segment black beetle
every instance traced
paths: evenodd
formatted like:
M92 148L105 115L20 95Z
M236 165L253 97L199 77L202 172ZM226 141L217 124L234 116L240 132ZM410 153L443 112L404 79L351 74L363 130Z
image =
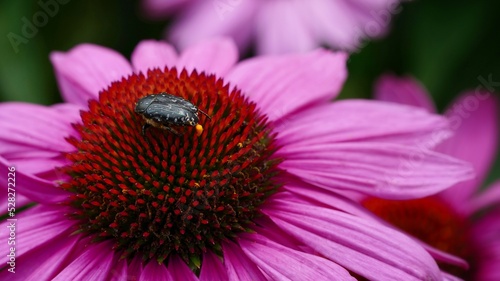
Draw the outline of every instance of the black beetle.
M180 97L169 94L165 92L161 93L148 95L138 100L135 106L135 112L141 115L146 121L142 128L142 134L144 135L147 128L151 126L167 130L177 135L181 135L175 130L169 126L192 126L196 127L197 135L201 135L203 128L199 123L198 111L211 119L209 115L198 108L190 102Z

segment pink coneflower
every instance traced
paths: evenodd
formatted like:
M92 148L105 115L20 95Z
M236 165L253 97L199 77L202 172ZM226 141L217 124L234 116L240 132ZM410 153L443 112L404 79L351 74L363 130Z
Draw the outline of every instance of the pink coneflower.
M215 36L229 36L235 39L241 50L249 46L251 42L255 41L256 51L261 54L272 54L294 52L302 52L314 49L321 45L327 45L334 48L352 51L359 46L362 40L368 37L378 37L384 34L387 30L391 17L400 12L399 0L376 0L372 1L360 0L320 0L308 1L286 0L280 1L258 0L191 0L177 1L155 0L144 0L144 8L150 16L158 18L170 14L178 14L168 33L168 39L182 49L200 41Z
M453 136L439 145L436 150L472 163L476 169L477 177L473 180L464 182L433 196L409 201L391 201L372 198L364 201L364 205L381 217L432 246L467 260L471 266L470 271L444 263L439 264L444 270L467 280L499 280L500 276L498 268L500 261L500 210L494 209L500 201L500 182L495 183L482 192L478 191L496 154L498 145L498 101L491 93L478 89L479 90L464 93L450 106L445 115L450 119L451 128L456 132ZM421 107L430 112L435 112L435 107L423 87L411 78L400 78L388 75L381 78L376 87L376 95L378 99Z
M67 103L48 107L19 103L1 104L2 147L15 153L1 155L1 166L16 165L17 190L37 204L18 215L16 279L25 280L122 280L126 279L157 280L352 280L351 273L375 280L440 280L442 276L434 260L420 245L398 231L357 215L364 208L338 194L342 189L385 198L404 199L429 195L470 177L471 169L467 164L442 154L420 149L423 164L414 167L410 176L396 184L386 179L396 177L404 156L416 152L413 143L438 131L448 131L446 119L416 108L373 101L355 100L329 103L338 93L346 77L346 54L319 50L307 54L254 58L236 64L236 46L229 41L217 39L190 48L178 56L169 44L151 41L141 42L132 55L132 65L114 51L93 45L81 45L66 53L55 52L51 57L63 96ZM200 115L201 135L191 126L177 127L178 135L159 128L149 128L143 136L141 129L145 121L134 110L135 103L145 95L166 92L187 99L212 118ZM4 266L0 278L12 276ZM2 252L7 254L6 243L2 243ZM6 223L1 226L3 238Z

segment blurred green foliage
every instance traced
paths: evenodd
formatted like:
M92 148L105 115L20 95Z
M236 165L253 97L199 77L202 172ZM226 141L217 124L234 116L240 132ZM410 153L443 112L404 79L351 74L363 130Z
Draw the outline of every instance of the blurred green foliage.
M500 82L500 44L498 15L500 11L500 2L491 0L459 1L444 0L440 1L416 0L404 3L401 12L393 18L391 30L386 37L368 43L349 59L349 78L340 97L345 98L370 98L374 81L381 73L390 72L402 75L412 75L421 81L431 93L441 110L462 91L480 86L479 76L486 78L491 75L493 81ZM24 17L31 21L36 13L42 10L37 1L0 1L0 34L4 37L0 42L0 101L23 101L44 104L52 104L61 101L52 68L48 57L50 52L57 50L65 51L83 42L89 42L110 47L129 57L138 41L151 38L161 39L168 22L152 21L142 15L139 1L88 1L66 0L67 4L59 5L59 9L27 42L19 44L17 53L9 38L10 32L21 36ZM497 163L489 181L500 176L500 163ZM500 93L500 85L496 90Z
M4 39L0 41L0 101L12 100L23 101L45 104L52 104L61 100L58 91L52 67L49 60L49 53L56 50L65 51L83 42L89 42L109 47L118 51L128 57L137 43L142 39L149 38L161 38L166 22L151 22L141 15L139 7L139 1L90 1L66 0L67 4L59 5L59 10L54 16L50 17L47 24L39 28L37 33L26 43L19 44L17 54L8 37L9 32L22 35L22 29L25 24L22 20L24 16L33 23L33 16L38 12L43 10L37 1L0 1L0 33Z
M500 44L498 15L500 11L500 2L488 0L468 1L442 1L416 0L404 4L402 11L392 20L392 29L387 37L372 42L351 57L349 81L344 92L349 97L360 96L369 97L374 79L384 72L391 72L401 75L412 75L422 82L432 95L439 108L443 109L455 96L467 89L473 89L480 85L479 76L487 77L492 74L493 80L500 82Z

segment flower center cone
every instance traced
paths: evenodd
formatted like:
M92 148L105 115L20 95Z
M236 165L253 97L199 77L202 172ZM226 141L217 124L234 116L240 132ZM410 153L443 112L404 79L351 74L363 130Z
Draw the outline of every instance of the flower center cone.
M272 158L276 148L273 134L265 116L259 113L255 104L247 100L237 88L232 88L221 79L193 71L190 75L184 70L179 74L175 68L162 71L158 69L149 71L147 75L133 75L114 83L100 94L98 100L90 100L88 111L81 111L82 123L73 125L79 134L79 138L67 138L76 150L66 155L72 164L61 169L72 178L60 186L73 194L66 203L76 210L68 216L78 221L78 231L93 236L96 241L113 239L115 250L122 253L122 257L131 257L139 254L146 260L156 259L161 264L172 254L177 254L192 268L199 268L202 254L209 250L221 256L221 242L225 239L234 239L239 232L249 231L254 219L260 215L259 206L280 187L273 179L278 172L279 159ZM199 114L199 125L203 127L181 126L173 127L179 134L151 126L143 135L144 118L133 111L137 101L145 96L158 93L167 93L184 99L208 114L211 118Z

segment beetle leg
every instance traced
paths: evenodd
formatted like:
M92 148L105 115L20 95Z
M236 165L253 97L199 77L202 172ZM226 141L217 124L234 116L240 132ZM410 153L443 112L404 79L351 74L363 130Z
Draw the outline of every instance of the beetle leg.
M198 110L198 111L205 115L207 117L211 120L211 116L210 116L206 113L203 111L199 109Z
M176 130L170 127L166 126L163 127L168 130L177 136L182 136L182 134L181 134Z
M152 126L148 123L145 123L142 128L142 135L144 136L146 132L146 130L150 127Z

